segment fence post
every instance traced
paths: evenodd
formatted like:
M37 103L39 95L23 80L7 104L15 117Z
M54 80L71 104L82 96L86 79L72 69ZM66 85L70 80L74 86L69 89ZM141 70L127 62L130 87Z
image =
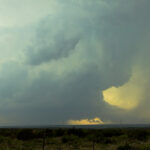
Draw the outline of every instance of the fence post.
M92 146L93 150L95 150L95 143L93 139L93 145Z
M45 150L45 130L44 128L43 135L43 141L42 150Z

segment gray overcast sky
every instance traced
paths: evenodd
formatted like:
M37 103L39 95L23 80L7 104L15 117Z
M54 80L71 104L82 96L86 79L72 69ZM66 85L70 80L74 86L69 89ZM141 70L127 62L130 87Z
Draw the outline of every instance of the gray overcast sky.
M95 122L112 123L118 123L121 119L123 123L150 123L150 100L150 75L150 58L150 21L149 17L150 11L150 0L61 0L0 0L0 125L27 125L62 124L71 123L82 124L86 122L88 124Z

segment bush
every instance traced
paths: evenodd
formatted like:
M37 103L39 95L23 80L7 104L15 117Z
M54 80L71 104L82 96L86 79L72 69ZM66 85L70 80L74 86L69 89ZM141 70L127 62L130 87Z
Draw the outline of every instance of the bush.
M121 130L117 129L109 129L101 131L103 133L101 133L103 137L117 137L122 135L123 134Z
M143 141L147 140L149 133L145 130L141 130L143 129L139 130L134 130L130 131L130 129L127 134L128 134L128 138L135 140Z
M20 131L17 136L17 139L22 140L30 140L34 138L35 138L35 136L32 130L30 129L24 129Z
M68 129L67 132L68 135L74 135L79 137L83 137L82 138L86 136L86 134L84 130L85 129L81 129L71 128L72 129Z
M124 144L126 145L120 146L116 149L118 150L132 150L132 147L128 144Z
M71 143L69 144L78 143L80 141L78 137L74 135L69 135L71 136L66 135L64 136L63 136L61 140L63 144L64 143Z
M65 135L66 130L64 129L58 128L60 129L55 129L53 135L54 133L54 137L60 137L64 135Z

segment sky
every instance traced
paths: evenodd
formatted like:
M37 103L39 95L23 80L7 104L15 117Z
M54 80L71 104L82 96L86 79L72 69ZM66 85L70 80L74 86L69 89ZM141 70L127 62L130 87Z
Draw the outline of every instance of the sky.
M150 0L60 0L0 0L0 125L34 125L69 124L97 124L120 123L150 123L150 75L150 48L150 21L149 17L150 11Z

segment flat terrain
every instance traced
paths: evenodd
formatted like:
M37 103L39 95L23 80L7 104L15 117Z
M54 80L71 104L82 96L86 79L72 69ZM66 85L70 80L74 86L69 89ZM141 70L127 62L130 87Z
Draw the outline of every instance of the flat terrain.
M33 129L35 128L29 129L22 129L20 128L16 129L12 129L8 128L6 129L0 129L0 150L80 150L134 150L150 150L150 128L117 128L113 129L109 128L105 129L90 129L68 128L53 128Z

